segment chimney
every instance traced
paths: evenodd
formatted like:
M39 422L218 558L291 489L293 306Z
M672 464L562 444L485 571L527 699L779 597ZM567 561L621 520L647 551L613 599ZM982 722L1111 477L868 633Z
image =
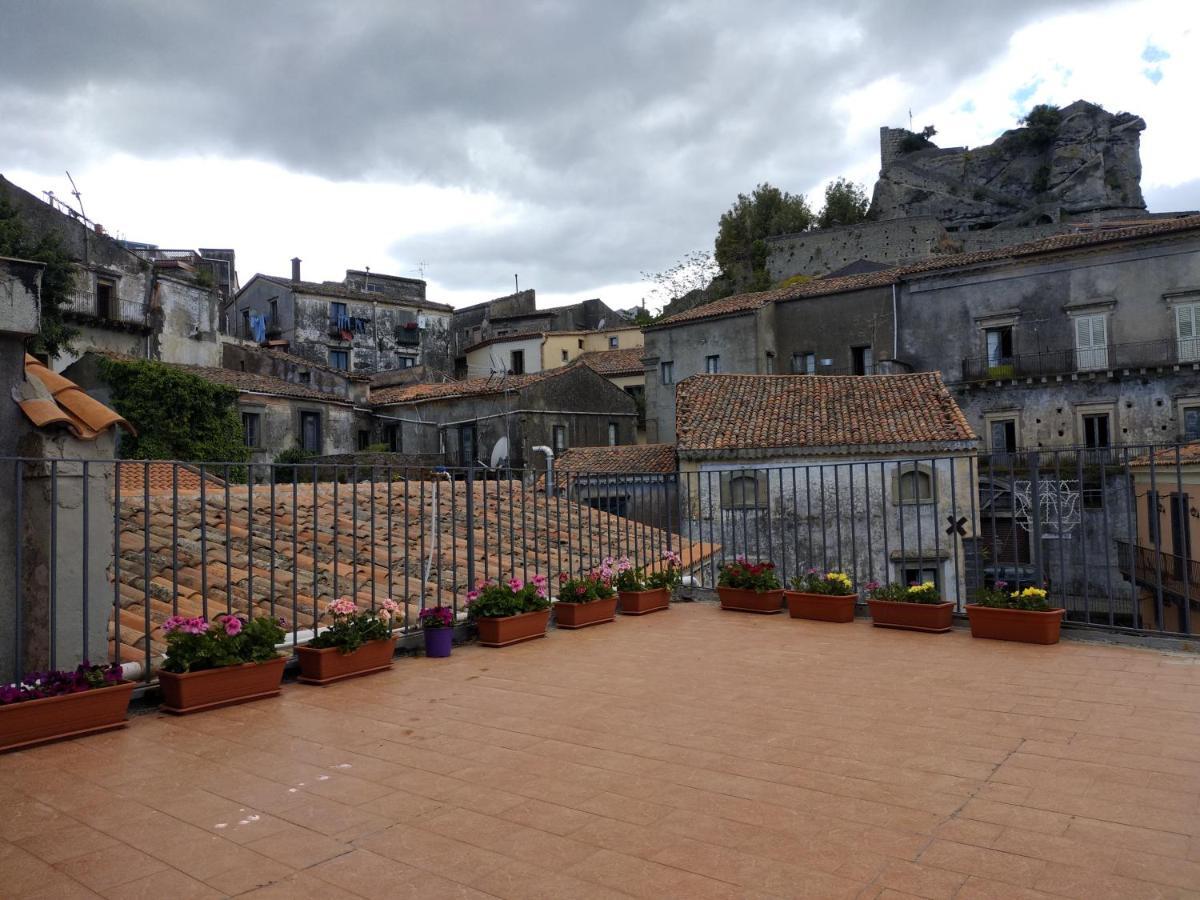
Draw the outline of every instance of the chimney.
M301 279L301 260L298 256L291 259L291 280L298 283Z

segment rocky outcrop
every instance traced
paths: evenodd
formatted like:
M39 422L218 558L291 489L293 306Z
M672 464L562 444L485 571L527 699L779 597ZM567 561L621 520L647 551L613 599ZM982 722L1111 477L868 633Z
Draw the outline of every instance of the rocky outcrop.
M904 129L881 128L881 173L874 190L870 216L877 221L931 215L952 230L1058 223L1078 218L1102 218L1146 212L1141 190L1140 133L1145 127L1144 119L1129 113L1111 114L1093 103L1078 101L1058 111L1058 120L1009 130L990 145L974 148L941 148Z

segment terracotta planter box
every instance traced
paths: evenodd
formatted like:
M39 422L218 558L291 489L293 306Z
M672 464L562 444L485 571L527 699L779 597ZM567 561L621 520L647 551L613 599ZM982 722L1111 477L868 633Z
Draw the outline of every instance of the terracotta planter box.
M752 590L718 586L717 591L720 598L721 609L767 614L781 613L784 594L783 589L761 592Z
M612 622L615 620L615 614L618 598L614 596L608 599L592 601L587 603L574 603L558 602L554 607L556 624L558 628L573 629Z
M619 591L620 610L623 615L640 615L669 609L670 590L664 587L641 591Z
M854 621L856 595L841 596L817 594L793 591L786 591L786 597L790 618L840 623L847 623Z
M966 605L972 637L1040 644L1056 644L1059 640L1061 623L1066 610L1034 611L984 607L976 605Z
M298 647L297 652L301 673L299 680L304 683L324 685L389 669L393 665L396 637L367 642L351 653L344 654L335 648L318 649L305 646Z
M180 715L272 697L279 694L286 658L281 657L261 663L251 663L187 673L173 673L160 670L158 674L164 701L162 710Z
M867 599L874 626L933 633L945 633L952 629L954 602L943 602L936 604L925 604Z
M482 646L493 647L500 647L545 637L551 610L547 609L506 617L480 617L476 622L479 632L479 642Z
M134 684L130 681L85 691L0 706L0 753L49 742L112 730L125 726L127 709Z

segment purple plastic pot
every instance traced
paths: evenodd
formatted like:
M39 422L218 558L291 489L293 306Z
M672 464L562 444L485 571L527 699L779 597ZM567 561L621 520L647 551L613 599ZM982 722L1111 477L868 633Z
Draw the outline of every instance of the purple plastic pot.
M451 656L453 628L423 629L425 640L425 655L429 657L442 658Z

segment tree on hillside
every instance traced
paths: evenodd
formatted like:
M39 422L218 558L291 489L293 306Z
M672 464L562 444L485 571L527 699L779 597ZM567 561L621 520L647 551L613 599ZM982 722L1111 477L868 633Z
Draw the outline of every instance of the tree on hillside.
M862 185L849 181L842 176L827 186L825 192L825 203L818 218L817 227L824 228L856 224L866 219L870 203Z
M44 263L41 292L40 333L29 342L29 351L53 357L71 348L71 341L78 333L63 321L62 310L74 289L75 275L71 261L56 233L50 231L36 241L31 237L16 208L0 190L0 255Z
M766 266L768 251L766 237L809 230L815 219L804 195L792 195L764 182L756 187L750 195L740 194L734 204L721 216L715 243L715 258L730 292L741 290L763 290L771 285Z
M646 298L649 306L658 309L694 291L706 289L720 270L711 252L697 250L687 254L673 265L659 273L641 272L642 278L654 285Z

